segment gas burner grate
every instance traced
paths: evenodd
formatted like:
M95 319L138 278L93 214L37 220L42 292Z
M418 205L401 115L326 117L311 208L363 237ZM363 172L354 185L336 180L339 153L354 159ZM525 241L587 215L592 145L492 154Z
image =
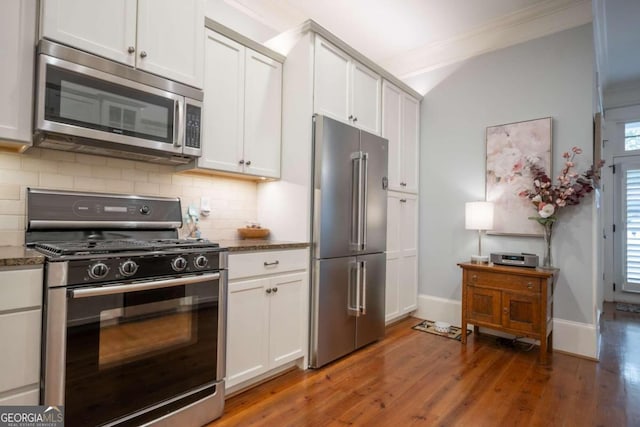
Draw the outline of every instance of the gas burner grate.
M51 255L56 255L95 254L108 253L135 250L153 250L154 246L145 241L131 240L90 240L86 241L56 242L49 242L37 243L35 248Z
M201 248L212 248L219 247L219 244L203 239L194 240L182 239L165 239L137 240L126 239L122 240L94 240L80 241L58 242L44 242L36 243L35 248L44 253L51 256L78 255L103 254L116 253L130 251L157 251L178 249Z

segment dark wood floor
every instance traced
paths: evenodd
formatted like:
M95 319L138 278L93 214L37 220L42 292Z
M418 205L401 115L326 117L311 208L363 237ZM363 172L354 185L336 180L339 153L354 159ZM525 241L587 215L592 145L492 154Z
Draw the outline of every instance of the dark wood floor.
M488 336L471 336L466 348L456 341L412 330L418 319L410 318L389 327L385 339L321 369L291 372L229 399L223 417L208 427L261 425L270 426L326 426L330 425L401 426L419 425L432 426L640 426L640 315L616 311L612 304L606 304L602 324L602 347L600 363L558 353L553 353L549 367L537 365L537 347L530 351L505 345Z

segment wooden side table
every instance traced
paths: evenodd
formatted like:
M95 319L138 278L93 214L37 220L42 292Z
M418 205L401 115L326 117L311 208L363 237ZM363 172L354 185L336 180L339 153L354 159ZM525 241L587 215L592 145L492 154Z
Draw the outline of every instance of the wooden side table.
M547 354L552 351L553 323L553 292L559 269L549 270L482 264L460 263L463 272L462 281L462 328L461 343L466 344L467 340L466 331L467 323L473 323L476 334L481 326L522 337L534 338L540 341L539 362L545 365L548 361Z

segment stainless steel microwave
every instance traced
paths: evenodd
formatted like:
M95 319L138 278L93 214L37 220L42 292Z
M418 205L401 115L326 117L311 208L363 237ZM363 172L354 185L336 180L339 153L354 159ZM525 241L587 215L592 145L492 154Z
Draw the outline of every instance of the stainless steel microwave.
M34 122L35 135L34 145L47 148L170 164L184 164L201 155L202 91L140 70L46 40L40 40L37 53L37 89Z

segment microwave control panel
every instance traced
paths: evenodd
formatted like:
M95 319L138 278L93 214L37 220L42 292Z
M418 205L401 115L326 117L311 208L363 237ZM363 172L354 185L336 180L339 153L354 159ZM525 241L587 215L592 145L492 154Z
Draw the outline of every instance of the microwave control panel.
M198 150L201 146L200 138L201 132L201 107L189 104L186 104L186 116L185 139L185 147L198 148Z

